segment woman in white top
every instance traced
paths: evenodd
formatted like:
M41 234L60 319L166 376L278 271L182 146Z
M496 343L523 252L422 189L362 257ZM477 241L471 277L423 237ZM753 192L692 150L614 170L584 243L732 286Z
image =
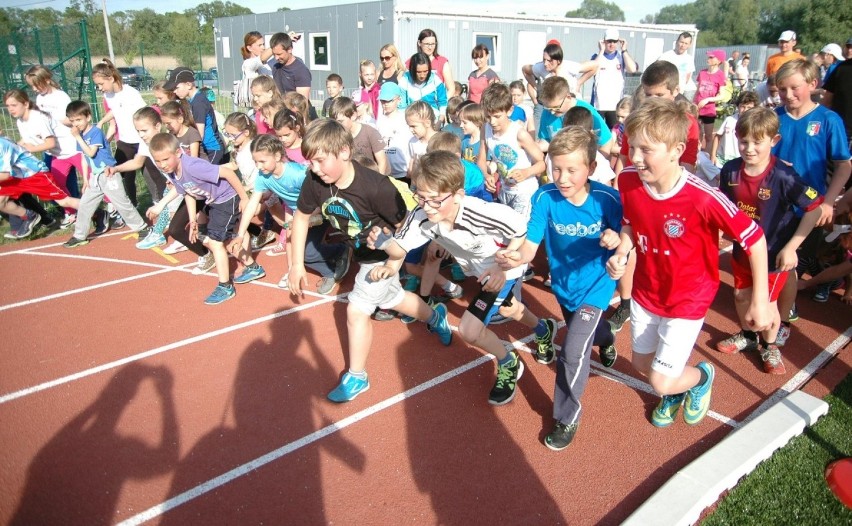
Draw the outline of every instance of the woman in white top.
M123 84L120 73L116 69L107 59L93 67L92 78L98 89L104 93L104 100L109 110L96 125L100 127L107 123L111 123L105 136L108 141L117 135L116 150L114 155L117 165L133 159L137 154L141 139L135 128L133 120L134 113L146 105L140 94L135 88ZM136 170L121 173L122 179L126 194L134 206L138 206L136 186ZM151 195L156 195L156 188L149 188Z
M736 65L733 77L733 82L734 86L743 90L747 89L749 86L749 75L748 66L750 62L750 54L745 53L739 63Z
M235 91L234 104L240 106L251 107L252 96L250 88L252 80L262 75L272 76L272 69L267 63L272 56L272 50L265 47L265 40L262 34L257 31L250 31L244 37L244 44L241 48L241 53L244 60L241 67L242 76Z

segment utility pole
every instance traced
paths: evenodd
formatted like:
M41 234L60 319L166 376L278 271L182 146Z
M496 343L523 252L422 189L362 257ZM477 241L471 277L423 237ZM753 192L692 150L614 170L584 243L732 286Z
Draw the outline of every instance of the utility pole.
M106 5L106 0L102 0L102 9L104 21L105 29L105 34L108 47L110 61L115 65L115 60L113 46L112 42L109 22Z

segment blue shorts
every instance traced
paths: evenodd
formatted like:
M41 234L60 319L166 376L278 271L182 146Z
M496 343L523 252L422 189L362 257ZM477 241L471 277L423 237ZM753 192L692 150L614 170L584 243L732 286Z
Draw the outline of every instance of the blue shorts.
M473 299L468 306L467 310L487 326L492 318L502 306L511 307L514 296L512 291L518 279L512 279L507 281L499 292L488 292L481 290Z

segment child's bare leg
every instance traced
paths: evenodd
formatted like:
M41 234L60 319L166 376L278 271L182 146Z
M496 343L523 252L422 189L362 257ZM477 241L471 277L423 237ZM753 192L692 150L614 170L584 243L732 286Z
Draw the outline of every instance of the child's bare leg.
M372 339L372 326L369 315L365 313L351 302L347 308L347 327L349 342L349 347L348 351L350 366L350 371L354 373L362 373L365 369L368 356L370 351Z
M678 377L670 377L651 369L648 378L649 382L656 392L661 395L671 395L683 393L696 386L701 380L701 370L692 366L686 366L682 374ZM654 355L649 355L653 361Z
M406 292L401 302L392 308L400 313L414 318L423 322L428 322L433 313L433 309L418 296L411 292Z
M512 319L521 323L529 328L534 329L538 324L539 318L536 316L519 301L513 301L509 307L501 306L499 310L500 315Z
M466 310L461 319L458 330L459 334L464 341L493 355L499 360L504 360L508 353L507 349L494 332L487 328L482 321Z
M216 266L217 275L220 283L228 283L230 280L228 257L227 252L222 242L213 240L209 237L205 239L204 244L213 255Z
M24 217L27 213L27 209L23 207L14 201L10 199L6 196L2 196L0 199L0 211L9 215L13 215L19 217Z
M772 314L772 318L770 327L764 331L761 332L761 336L765 342L775 342L780 326L780 321L781 317L777 302L770 302L770 310Z
M68 208L72 208L76 210L79 208L79 198L68 197L55 201L60 206Z

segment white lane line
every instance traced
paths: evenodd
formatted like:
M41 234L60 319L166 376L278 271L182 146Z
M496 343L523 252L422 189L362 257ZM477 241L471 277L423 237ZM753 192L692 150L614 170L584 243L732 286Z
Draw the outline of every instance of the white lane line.
M464 373L478 366L491 361L491 355L484 355L472 361L367 408L296 440L192 488L119 523L119 526L135 526L157 517L164 513L203 495L320 439L335 433L362 420Z
M63 245L65 241L60 242L36 246L23 249L14 250L7 252L0 252L0 257L13 255L26 254L42 249L58 247ZM126 230L119 231L113 231L109 233L97 236L97 239L106 238L121 235L133 234L133 232ZM68 234L72 234L72 230L69 230Z
M319 305L339 300L338 296L324 296L321 300L308 304L295 307L273 314L250 320L182 340L140 353L107 363L30 387L0 396L0 405L50 388L66 384L86 377L155 355L232 332L256 325Z

